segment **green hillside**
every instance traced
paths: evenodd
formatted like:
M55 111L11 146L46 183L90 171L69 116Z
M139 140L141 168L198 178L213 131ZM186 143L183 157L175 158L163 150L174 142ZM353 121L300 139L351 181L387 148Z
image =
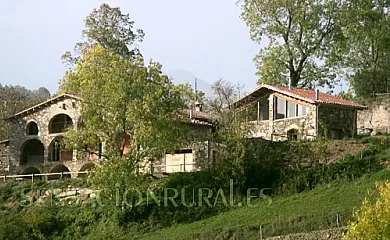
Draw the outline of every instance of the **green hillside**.
M353 210L360 206L369 189L375 189L375 182L390 179L390 170L383 170L371 176L365 176L353 182L340 184L334 184L317 188L311 191L288 197L282 197L273 199L272 204L269 205L268 201L261 201L255 204L254 207L243 207L200 221L188 224L179 225L164 229L151 233L139 236L139 239L228 239L259 239L259 229L261 224L262 228L263 236L270 236L289 233L303 232L321 229L325 229L337 226L336 215L340 216L340 225L346 225L352 214Z

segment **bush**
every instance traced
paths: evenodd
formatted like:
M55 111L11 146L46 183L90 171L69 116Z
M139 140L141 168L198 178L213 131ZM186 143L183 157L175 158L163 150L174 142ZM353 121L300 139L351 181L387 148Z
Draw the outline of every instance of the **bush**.
M378 191L379 189L380 196L377 200L373 202L366 198L363 203L361 209L354 214L355 220L349 223L348 228L348 233L342 238L346 240L353 239L364 239L369 240L390 239L390 226L389 222L390 216L390 182L385 182L387 183L377 185Z
M315 167L303 170L291 169L285 169L278 181L276 189L273 193L277 194L288 195L310 190L320 185L328 184L334 182L344 182L354 180L366 174L378 172L383 169L378 156L376 155L380 153L380 151L376 146L370 146L363 151L353 156L349 154L344 156L341 160L335 163L327 165L319 165Z

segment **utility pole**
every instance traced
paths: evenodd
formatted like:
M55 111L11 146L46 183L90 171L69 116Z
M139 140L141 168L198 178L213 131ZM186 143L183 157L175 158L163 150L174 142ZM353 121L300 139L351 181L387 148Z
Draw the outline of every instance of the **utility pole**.
M198 99L197 92L198 85L197 87L197 78L195 78L195 86L194 84L195 88L194 86L195 90L194 88L195 92L195 103Z

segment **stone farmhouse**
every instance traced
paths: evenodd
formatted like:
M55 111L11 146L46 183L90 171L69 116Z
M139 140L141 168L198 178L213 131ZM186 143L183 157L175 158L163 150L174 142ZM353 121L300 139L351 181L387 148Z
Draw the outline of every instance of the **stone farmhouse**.
M346 137L351 137L357 135L357 114L359 110L367 109L366 107L342 98L321 92L317 90L299 89L280 86L260 85L233 104L238 111L238 116L244 119L251 127L251 132L249 137L258 137L273 141L303 139L308 140L315 139L327 132L329 138L334 139L340 139Z
M102 154L104 151L104 140L99 146L98 152L93 154L86 152L81 154L83 157L75 150L69 150L62 147L61 142L65 135L68 128L73 128L77 129L81 122L81 98L72 94L62 94L16 114L8 119L10 123L10 132L9 139L4 141L0 142L0 175L51 173L71 172L72 177L78 177L77 172L81 172L92 169L102 160ZM191 146L178 150L173 153L167 153L164 159L159 163L159 171L164 172L190 171L198 169L198 158L204 158L206 163L212 156L212 151L208 142L194 142ZM192 130L198 133L206 133L212 130L212 122L211 118L207 113L201 112L201 104L198 104L194 110L186 110L180 113L187 118L184 124L189 124ZM49 176L49 179L59 178L59 176Z

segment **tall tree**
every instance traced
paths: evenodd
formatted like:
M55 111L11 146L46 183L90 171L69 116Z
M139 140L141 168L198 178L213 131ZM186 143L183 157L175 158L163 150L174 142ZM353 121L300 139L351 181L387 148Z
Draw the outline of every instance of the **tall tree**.
M180 88L174 85L166 75L162 74L161 64L151 61L148 65L144 64L143 59L139 57L133 60L125 58L98 45L94 45L91 49L84 51L84 55L79 59L73 69L68 71L65 78L64 89L76 89L82 99L81 104L82 124L75 130L70 130L67 135L67 144L82 151L91 139L97 136L104 142L104 159L93 180L97 186L106 188L111 194L115 193L115 184L120 184L121 191L138 181L135 174L138 166L145 163L146 158L151 163L161 158L167 151L171 151L185 142L187 128L180 121L178 111L186 105ZM128 151L125 151L125 146L128 146Z
M98 44L108 50L114 52L122 57L135 59L134 58L142 54L136 46L137 42L143 42L144 34L143 30L134 28L134 21L132 21L129 15L121 12L120 8L116 7L112 7L105 3L100 6L99 10L95 8L85 20L85 28L83 31L84 42L77 43L75 47L76 56L69 51L62 55L62 59L72 66L82 54L83 50L91 48L94 44Z
M258 69L259 83L278 84L287 85L290 80L293 87L305 87L309 88L326 85L333 86L335 79L332 66L327 64L327 58L331 52L331 45L334 40L340 37L339 15L340 13L340 1L334 0L242 0L242 12L241 16L250 29L250 35L253 41L260 44L265 40L268 40L268 45L260 50L254 60Z
M339 58L341 66L349 70L346 78L350 83L356 95L363 98L369 98L376 93L384 93L390 91L390 45L388 44L390 41L390 1L366 0L351 0L344 5L343 14L343 31L346 38L342 42L338 41L337 45L341 47L339 51L344 54Z

